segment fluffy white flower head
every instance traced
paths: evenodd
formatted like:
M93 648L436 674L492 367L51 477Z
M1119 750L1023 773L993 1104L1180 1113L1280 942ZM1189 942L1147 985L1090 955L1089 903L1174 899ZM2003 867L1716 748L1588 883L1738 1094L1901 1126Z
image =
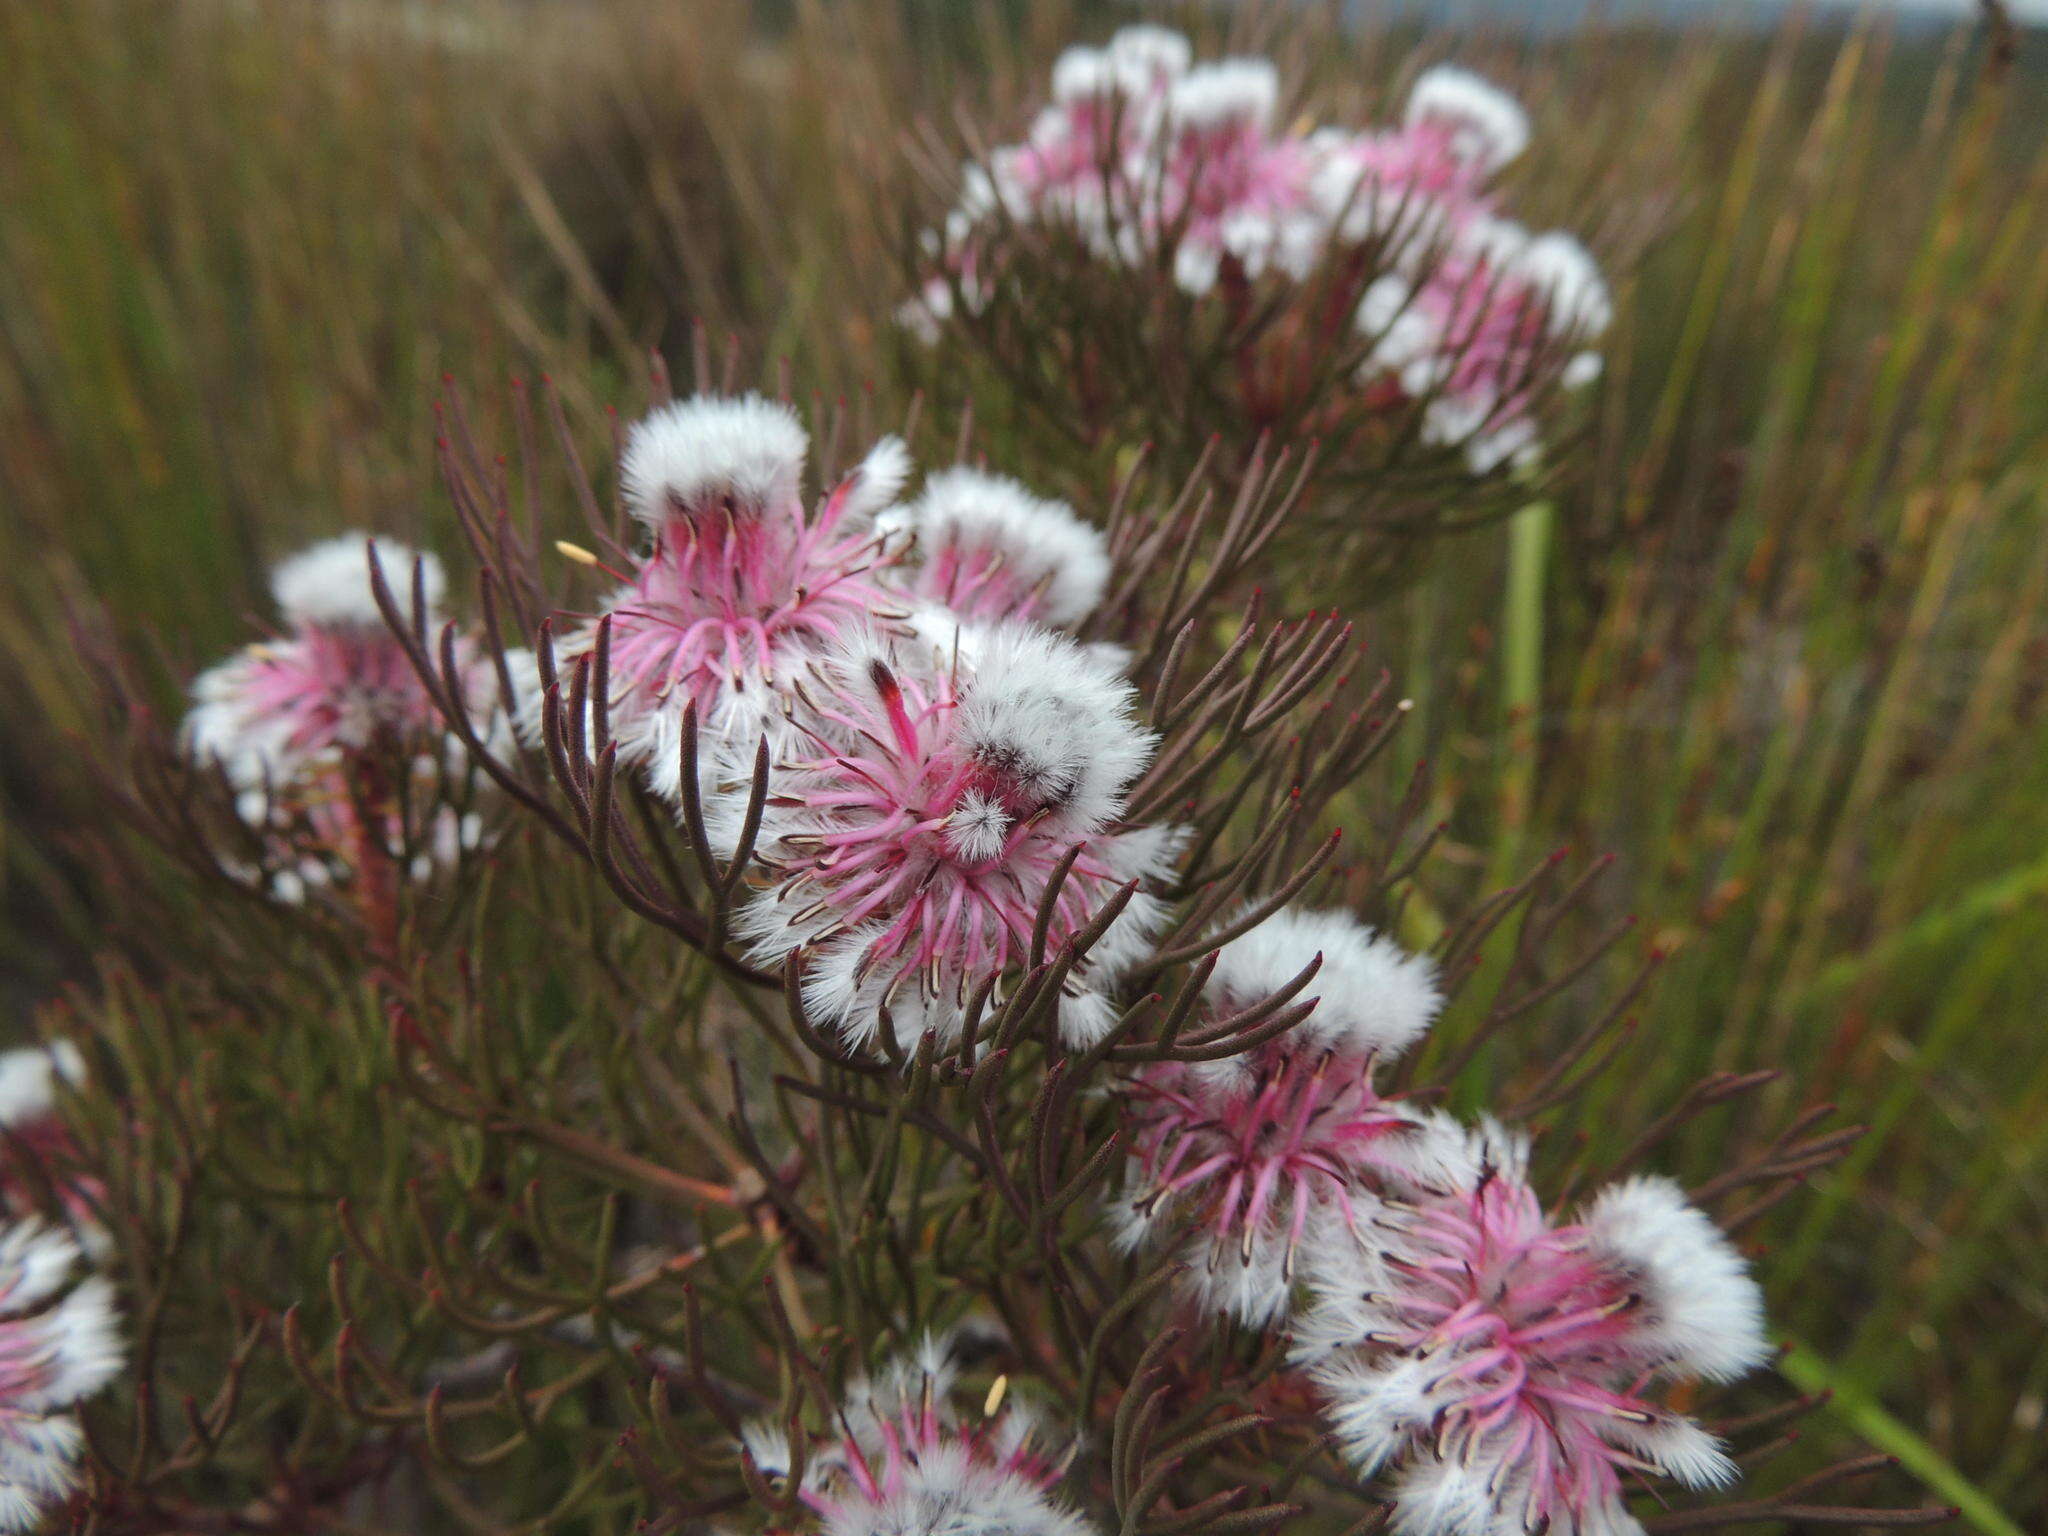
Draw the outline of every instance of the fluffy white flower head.
M931 632L854 634L820 650L793 689L791 723L802 739L778 765L755 849L774 881L743 909L734 929L764 964L804 951L806 1004L859 1044L886 1026L899 1045L932 1028L947 1038L956 1031L970 991L985 978L1007 976L1024 957L1050 875L1078 842L1085 845L1061 887L1047 941L1063 943L1127 880L1158 880L1175 847L1170 835L1112 830L1126 787L1150 754L1152 738L1131 718L1132 686L1088 652L1052 632L1011 623L991 628L963 627L950 647ZM1073 1042L1097 1039L1115 1015L1101 987L1141 954L1164 914L1159 899L1140 890L1089 954L1061 1005L1061 1029ZM714 838L730 838L735 796L708 809Z
M1186 36L1164 27L1142 23L1121 29L1104 48L1079 46L1066 49L1055 63L1052 75L1053 100L1067 106L1082 104L1110 95L1141 99L1157 95L1187 71L1193 50Z
M1243 57L1220 60L1193 68L1171 85L1167 100L1168 119L1178 128L1197 132L1237 126L1264 129L1271 125L1279 102L1279 79L1277 70L1270 60Z
M968 619L1030 618L1056 626L1074 625L1101 600L1111 570L1105 538L1066 504L1036 496L1013 479L969 468L952 468L929 476L919 500L888 516L894 529L914 534L919 556L917 595L953 608Z
M958 1374L949 1339L934 1336L913 1353L848 1386L838 1419L843 1438L811 1447L796 1495L820 1520L827 1536L1092 1536L1092 1527L1066 1507L1052 1492L1060 1474L1041 1444L1037 1416L1014 1399L970 1429L953 1400ZM743 1430L743 1446L763 1473L786 1476L794 1459L783 1427L758 1423Z
M1320 953L1321 965L1308 990L1321 1001L1291 1036L1298 1046L1342 1051L1385 1061L1399 1056L1427 1030L1442 1002L1433 962L1405 950L1346 911L1285 908L1221 948L1208 985L1211 994L1242 1007L1278 991Z
M1070 105L1088 102L1114 89L1115 75L1105 50L1077 44L1063 51L1054 64L1051 79L1052 95L1057 102Z
M1111 39L1106 52L1113 65L1128 79L1164 83L1185 74L1192 60L1192 45L1186 36L1169 28L1154 24L1134 24L1120 29Z
M1579 241L1560 231L1550 231L1529 239L1515 259L1516 273L1539 295L1546 306L1548 322L1553 333L1592 336L1604 331L1612 321L1612 300L1596 261Z
M1761 1366L1769 1357L1762 1295L1745 1262L1718 1227L1668 1178L1640 1175L1602 1191L1581 1216L1589 1245L1639 1278L1644 1299L1643 1343L1675 1368L1715 1381L1732 1381Z
M1341 911L1283 910L1219 948L1204 996L1212 1016L1236 1015L1290 989L1311 1011L1287 1032L1246 1052L1213 1063L1159 1064L1140 1071L1126 1085L1131 1166L1111 1212L1118 1242L1128 1249L1184 1225L1194 1257L1182 1286L1204 1310L1222 1311L1251 1327L1268 1327L1290 1311L1302 1242L1324 1227L1350 1233L1380 1210L1382 1193L1424 1196L1452 1184L1464 1167L1465 1136L1403 1102L1382 1098L1372 1082L1377 1063L1404 1050L1427 1028L1440 1002L1432 967Z
M845 492L845 516L855 519L868 519L896 500L910 476L913 466L908 447L899 436L887 435L876 441L855 471Z
M1124 791L1149 759L1154 739L1134 722L1135 686L1065 638L1024 624L1004 624L976 637L972 649L976 659L971 683L962 690L956 729L958 741L978 762L1014 788L1020 802L1034 805L1050 833L1080 836L1100 829L1122 811Z
M621 462L621 477L627 508L646 526L658 530L673 516L701 511L726 496L743 510L756 511L796 501L809 439L793 408L754 394L736 398L703 396L672 402L645 416L629 432Z
M1451 132L1453 151L1490 175L1520 156L1530 140L1530 125L1525 111L1515 99L1477 74L1457 66L1439 65L1427 70L1417 79L1407 102L1405 120L1409 125L1432 124Z
M437 610L445 593L446 577L440 559L388 538L356 532L321 541L279 562L271 571L273 597L286 620L295 627L330 629L382 629L385 622L374 598L368 550L374 548L376 560L400 613L410 612L416 560L421 567L428 615Z
M1339 1446L1362 1472L1392 1471L1396 1531L1405 1536L1503 1536L1538 1529L1594 1536L1640 1531L1626 1501L1642 1475L1657 1474L1697 1489L1734 1481L1738 1471L1715 1436L1647 1391L1659 1377L1705 1374L1728 1379L1758 1364L1764 1353L1756 1291L1724 1237L1665 1180L1637 1178L1601 1194L1572 1224L1549 1215L1527 1182L1528 1138L1488 1121L1469 1132L1455 1188L1360 1209L1356 1223L1327 1225L1315 1235L1308 1265L1316 1302L1294 1328L1293 1354L1322 1390Z

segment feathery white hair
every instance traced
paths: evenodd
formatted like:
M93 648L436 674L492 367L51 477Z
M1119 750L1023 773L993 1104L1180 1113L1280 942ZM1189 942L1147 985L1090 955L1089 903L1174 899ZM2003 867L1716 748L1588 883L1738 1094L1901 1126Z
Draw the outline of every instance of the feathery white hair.
M887 435L876 441L853 474L853 483L845 499L845 515L859 519L870 518L895 501L910 476L913 465L907 445L899 436Z
M1279 1239L1254 1241L1247 1256L1235 1238L1219 1234L1198 1241L1177 1287L1201 1311L1232 1318L1248 1329L1267 1329L1287 1315L1295 1288L1284 1233ZM1340 1220L1333 1202L1319 1201L1310 1221ZM1136 1202L1123 1199L1117 1204L1132 1208Z
M1681 1370L1716 1381L1731 1381L1760 1366L1769 1356L1762 1295L1745 1262L1721 1230L1666 1177L1637 1176L1601 1191L1581 1216L1590 1246L1634 1275L1641 1283L1646 1309L1636 1330Z
M1399 1536L1526 1536L1527 1528L1522 1520L1508 1512L1511 1500L1501 1490L1513 1484L1514 1472L1494 1458L1426 1457L1404 1468L1395 1485L1393 1531ZM1596 1536L1592 1531L1577 1530L1569 1536Z
M1044 798L1050 830L1077 835L1096 831L1122 812L1124 791L1147 762L1156 741L1135 719L1136 687L1068 638L1024 623L1005 623L985 630L972 641L973 671L963 682L955 732L962 745L985 762L999 765Z
M1123 27L1113 35L1106 49L1106 55L1115 67L1128 79L1169 80L1181 76L1188 70L1192 59L1192 45L1185 35L1164 26L1140 23Z
M1527 1183L1533 1140L1526 1129L1508 1126L1490 1114L1481 1114L1473 1124L1462 1123L1441 1110L1431 1112L1440 1118L1447 1132L1447 1162L1450 1174L1459 1187L1471 1190L1492 1173L1513 1183Z
M1515 262L1518 275L1543 297L1549 327L1554 334L1594 335L1606 330L1613 318L1612 300L1596 260L1579 241L1562 231L1549 231L1531 238L1521 248Z
M1241 123L1258 128L1270 126L1279 102L1279 76L1271 60L1236 56L1195 67L1173 83L1167 97L1167 117L1178 128L1201 131Z
M1298 1263L1312 1303L1297 1312L1289 1328L1290 1360L1300 1368L1337 1370L1366 1334L1388 1327L1393 1320L1379 1298L1388 1287L1388 1258L1399 1250L1403 1231L1399 1211L1368 1189L1351 1190L1351 1218L1314 1222L1305 1227ZM1428 1118L1450 1119L1433 1111Z
M422 571L427 614L430 620L445 594L446 574L439 558L383 536L354 532L318 542L277 563L271 574L271 589L279 610L291 625L319 628L384 628L384 620L372 591L369 550L374 549L377 564L400 614L411 615L416 560Z
M1411 125L1429 121L1451 129L1454 151L1490 175L1520 156L1531 138L1527 113L1513 97L1472 71L1446 64L1427 69L1415 82L1406 105L1405 121Z
M0 1053L0 1127L12 1127L41 1118L55 1109L57 1081L76 1087L83 1083L87 1071L83 1057L73 1042L61 1039L48 1045L31 1045Z
M621 482L627 507L644 525L657 530L678 509L692 512L719 495L729 495L752 510L794 501L800 496L800 478L809 438L791 406L752 394L740 397L703 396L675 401L656 409L631 427L620 463Z
M1072 625L1088 614L1100 600L1110 575L1110 562L1103 533L1077 516L1067 503L1039 497L1012 478L958 466L928 476L920 498L894 515L896 527L914 533L926 563L950 546L964 552L980 548L1000 555L1005 568L1025 587L1044 584L1044 621L1056 626Z
M1193 48L1183 35L1155 25L1134 25L1118 31L1104 48L1077 46L1066 49L1056 61L1051 75L1053 100L1064 105L1083 104L1112 94L1144 99L1186 74Z
M1668 1476L1693 1489L1726 1487L1739 1479L1739 1469L1726 1452L1720 1439L1689 1418L1677 1413L1660 1413L1644 1422L1617 1415L1607 1428L1611 1436Z
M1220 949L1206 990L1243 1008L1280 989L1320 954L1323 961L1305 991L1321 1000L1290 1037L1308 1046L1343 1050L1390 1060L1410 1047L1428 1028L1442 1002L1434 964L1360 922L1348 911L1286 907Z
M275 781L289 775L292 757L290 721L279 715L255 712L249 705L249 688L261 658L247 647L198 675L190 686L193 705L180 727L180 741L185 751L198 763L217 764L231 785L250 798L238 808L251 824L267 819L270 799L264 791Z
M1107 54L1103 49L1076 44L1064 50L1055 62L1051 76L1052 98L1063 104L1085 103L1116 88L1116 77Z
M1442 1371L1442 1362L1419 1356L1371 1366L1353 1356L1335 1358L1313 1374L1329 1400L1325 1415L1344 1453L1354 1466L1370 1475L1379 1472L1404 1445L1417 1423L1426 1423L1435 1408L1429 1394L1430 1381Z

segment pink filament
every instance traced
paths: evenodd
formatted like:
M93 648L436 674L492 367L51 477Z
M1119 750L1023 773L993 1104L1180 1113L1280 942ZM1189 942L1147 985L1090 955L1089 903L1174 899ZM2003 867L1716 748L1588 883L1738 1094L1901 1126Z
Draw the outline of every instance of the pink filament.
M877 562L873 535L841 530L850 479L811 518L797 505L762 508L738 505L729 499L711 509L672 515L629 586L613 603L609 664L612 707L621 720L690 699L705 711L746 673L772 670L781 648L794 639L829 639L888 603L886 596L866 575Z
M971 980L1000 975L1027 957L1040 904L1054 870L1074 844L1043 829L1046 807L1034 802L1012 773L977 758L953 738L957 704L950 681L900 680L877 667L872 699L849 692L814 707L853 746L839 752L820 739L818 756L795 765L811 779L802 801L830 814L817 831L782 839L783 899L803 920L829 910L834 919L813 941L829 940L869 922L881 925L861 954L859 975L891 974L890 991L908 979L932 997L949 984L960 1003ZM1091 841L1085 841L1052 906L1046 939L1049 954L1079 931L1120 882ZM962 849L953 821L970 799L1000 808L1008 823L999 847L973 858Z
M1551 1227L1531 1189L1517 1181L1491 1174L1474 1191L1426 1201L1408 1213L1402 1258L1388 1260L1395 1284L1377 1300L1399 1322L1375 1341L1446 1363L1431 1392L1439 1407L1434 1434L1443 1453L1471 1452L1524 1471L1532 1523L1607 1505L1620 1495L1622 1472L1646 1469L1640 1458L1609 1440L1617 1418L1647 1423L1663 1411L1634 1394L1642 1386L1626 1346L1639 1324L1641 1308L1628 1277L1594 1258L1577 1226Z
M397 639L383 630L306 628L288 638L258 647L250 671L246 704L250 715L288 722L287 748L296 753L319 753L333 748L367 746L363 728L387 729L400 735L434 727L438 720L433 703Z
M1251 1082L1224 1086L1171 1064L1150 1069L1134 1081L1138 1130L1132 1150L1143 1171L1146 1203L1172 1196L1194 1200L1200 1223L1222 1238L1247 1248L1277 1211L1286 1209L1290 1253L1317 1195L1343 1200L1354 1177L1378 1165L1388 1135L1403 1132L1410 1123L1372 1089L1370 1057L1296 1049L1284 1040L1264 1047L1249 1063Z

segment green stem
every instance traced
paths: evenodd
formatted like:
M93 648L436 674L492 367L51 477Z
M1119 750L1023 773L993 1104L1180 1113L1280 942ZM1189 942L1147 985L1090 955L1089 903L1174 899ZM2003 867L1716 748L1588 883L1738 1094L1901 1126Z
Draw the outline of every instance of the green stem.
M1501 638L1502 728L1507 750L1499 781L1497 830L1486 883L1495 889L1519 877L1535 786L1544 656L1544 603L1548 558L1554 530L1554 509L1548 502L1534 502L1517 511L1509 522L1509 552Z
M1546 502L1532 502L1515 513L1509 521L1508 561L1501 623L1501 738L1504 754L1498 773L1494 837L1483 888L1496 891L1519 879L1536 783L1537 735L1543 676L1544 597L1555 510ZM1489 1006L1509 962L1514 941L1508 924L1491 938L1467 994L1482 1011ZM1497 1069L1498 1040L1486 1043L1463 1073L1454 1090L1454 1103L1465 1109L1482 1107L1490 1100Z

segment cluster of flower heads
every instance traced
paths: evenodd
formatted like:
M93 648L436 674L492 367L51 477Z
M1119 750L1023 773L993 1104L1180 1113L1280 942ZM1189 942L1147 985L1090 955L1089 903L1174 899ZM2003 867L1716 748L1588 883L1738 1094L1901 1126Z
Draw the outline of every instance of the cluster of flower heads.
M1044 933L1055 951L1127 883L1162 879L1178 841L1170 831L1121 827L1125 791L1147 762L1153 740L1134 720L1134 691L1111 648L1082 646L1054 627L1082 621L1100 602L1110 571L1104 536L1068 509L1002 477L963 467L933 473L907 502L908 452L886 437L812 508L804 498L807 437L793 410L770 400L702 397L662 407L628 434L621 469L627 504L649 536L622 585L553 646L558 699L569 668L593 666L603 635L607 737L658 795L682 797L684 724L693 710L699 734L697 794L713 837L730 849L746 821L756 743L770 744L772 771L753 847L759 881L734 928L761 964L802 956L808 1007L856 1043L913 1044L923 1032L956 1033L975 985L1025 965L1051 876L1073 854ZM1096 1038L1112 1021L1103 985L1143 950L1162 913L1158 897L1140 888L1071 981L1062 1019L1072 1039ZM538 741L547 707L537 662L527 667L519 726Z
M963 1413L958 1403L959 1370L951 1339L928 1338L918 1350L849 1387L838 1412L837 1433L794 1447L783 1427L766 1423L749 1426L743 1448L763 1476L794 1479L794 1496L817 1517L827 1536L1088 1536L1091 1527L1051 1492L1065 1469L1037 1414L1005 1392L1003 1377L984 1401Z
M1298 283L1357 254L1365 277L1352 292L1360 395L1387 408L1419 403L1424 438L1463 451L1477 473L1536 457L1535 396L1551 382L1574 387L1598 375L1600 358L1584 346L1608 326L1612 308L1596 262L1574 238L1560 232L1533 233L1503 213L1495 176L1528 145L1529 120L1514 100L1470 71L1439 65L1417 79L1397 127L1282 129L1280 77L1270 60L1243 56L1196 64L1187 38L1154 25L1123 29L1102 48L1072 47L1055 64L1049 102L1023 139L966 168L960 202L927 241L935 268L901 318L929 340L963 308L978 312L1002 280L1003 229L1032 224L1072 234L1096 259L1134 268L1161 263L1195 297L1265 278Z
M913 467L902 441L887 436L813 506L805 501L808 434L787 404L751 397L698 397L659 408L630 431L620 467L624 501L646 536L620 586L550 643L556 699L568 698L580 673L589 699L586 746L608 740L657 795L681 801L686 722L697 721L699 777L690 786L716 836L737 843L758 741L770 744L774 778L757 839L758 889L735 926L758 960L776 964L802 951L811 1006L855 1042L956 1032L974 985L1025 965L1054 873L1065 868L1041 938L1056 953L1125 885L1162 880L1179 841L1169 829L1121 827L1124 794L1152 752L1115 647L1081 645L1058 631L1089 616L1110 576L1105 538L1070 509L1005 478L962 466L929 475L916 498L900 498ZM285 561L272 583L288 633L249 648L200 677L184 732L188 752L222 768L250 822L268 828L290 815L330 852L273 877L272 891L287 898L349 866L351 840L363 836L358 756L392 740L462 756L373 596L371 558L403 601L416 560L432 623L444 583L438 563L384 541L345 536ZM1062 1022L1073 1039L1096 1038L1112 1021L1103 985L1143 950L1163 911L1156 895L1139 888L1069 982ZM543 746L550 696L538 655L506 655L514 695L511 724L530 746ZM479 651L458 639L456 655L475 717L497 721L498 679ZM469 818L450 832L475 839Z
M1570 1223L1549 1214L1529 1182L1527 1138L1487 1120L1476 1128L1377 1092L1373 1072L1423 1036L1440 1001L1431 966L1340 912L1282 913L1221 948L1206 991L1210 1008L1228 1016L1309 979L1317 995L1306 1019L1263 1047L1220 1063L1146 1067L1127 1085L1133 1166L1110 1214L1124 1244L1183 1243L1189 1253L1188 1288L1196 1304L1255 1326L1287 1326L1295 1362L1318 1387L1340 1447L1363 1474L1390 1474L1401 1536L1622 1536L1641 1529L1623 1501L1625 1482L1640 1473L1707 1488L1733 1481L1736 1469L1711 1434L1646 1394L1660 1377L1734 1380L1766 1359L1760 1292L1727 1238L1667 1180L1640 1176L1603 1191Z
M466 754L444 727L430 693L377 605L372 572L380 571L401 612L410 616L416 600L429 633L439 624L446 579L439 560L389 539L356 533L318 543L277 564L271 576L272 595L283 623L279 633L242 649L196 678L182 739L193 760L218 767L233 789L241 817L291 854L268 878L272 894L288 902L303 899L307 889L349 876L368 850L410 859L409 874L420 879L478 840L480 823L443 802L408 844L402 809L411 788L431 789L438 778L462 776ZM467 637L457 637L456 651L473 720L500 723L499 686L483 653ZM415 782L404 787L377 779L394 762Z

